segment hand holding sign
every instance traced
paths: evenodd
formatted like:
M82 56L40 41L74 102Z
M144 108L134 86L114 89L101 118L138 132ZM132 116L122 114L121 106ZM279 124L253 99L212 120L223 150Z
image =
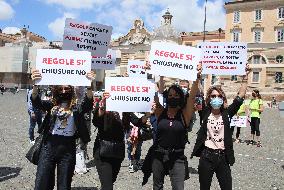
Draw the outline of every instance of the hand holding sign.
M94 71L91 71L86 74L87 79L88 79L92 81L95 79L95 75Z
M202 65L200 62L197 66L197 78L200 79L201 78L202 70Z
M33 81L40 80L42 77L40 72L38 71L40 70L32 70L32 73L31 77Z

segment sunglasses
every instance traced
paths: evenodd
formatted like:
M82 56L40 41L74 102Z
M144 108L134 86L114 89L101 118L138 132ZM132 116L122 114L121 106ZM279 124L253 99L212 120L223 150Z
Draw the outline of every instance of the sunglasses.
M210 95L211 98L217 98L215 97L223 98L223 96L221 95Z
M59 87L58 90L60 91L64 91L62 90L66 91L70 91L73 90L69 87Z

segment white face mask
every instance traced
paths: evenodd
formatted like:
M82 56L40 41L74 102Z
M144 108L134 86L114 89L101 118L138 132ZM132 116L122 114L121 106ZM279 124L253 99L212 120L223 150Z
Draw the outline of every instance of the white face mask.
M182 87L183 93L186 94L188 93L188 88L184 87Z

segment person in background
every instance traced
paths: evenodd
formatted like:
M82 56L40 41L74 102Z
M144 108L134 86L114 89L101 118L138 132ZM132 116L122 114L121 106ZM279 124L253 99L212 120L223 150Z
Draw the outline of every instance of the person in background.
M32 105L31 97L33 89L29 89L27 95L27 103L29 118L29 131L28 129L29 141L32 146L35 143L34 130L36 126L37 125L39 129L42 123L43 114L41 110L37 108ZM35 88L37 88L38 87L32 86Z
M247 110L246 106L247 107L245 102L245 98L244 96L244 101L242 105L240 107L236 115L238 117L242 117L247 116ZM233 135L234 133L234 131L235 127L237 128L236 137L235 142L238 143L240 142L240 139L239 139L241 127L237 126L232 126L231 128L232 132Z
M1 83L0 88L1 94L4 95L5 90L5 86L2 84Z
M263 111L263 102L260 95L259 90L256 89L252 91L252 98L248 103L248 108L250 112L251 121L250 126L251 124L251 140L247 143L252 145L256 144L258 148L259 147L262 147L260 140L260 115ZM256 139L257 142L255 142L255 137Z

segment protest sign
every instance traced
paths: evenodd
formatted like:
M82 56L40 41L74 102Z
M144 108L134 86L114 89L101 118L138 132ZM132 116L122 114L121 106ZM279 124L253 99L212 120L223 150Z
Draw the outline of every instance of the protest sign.
M127 70L129 77L136 77L143 78L147 78L147 74L145 70L145 63L144 61L136 60L128 60L128 65Z
M91 63L92 67L90 67L94 70L95 69L114 70L115 69L116 63L116 52L113 50L109 49L107 53L106 57L100 57L92 56L92 65Z
M236 116L232 117L230 125L232 128L232 126L239 127L247 127L248 125L248 120L247 116Z
M131 112L150 112L153 102L155 93L155 84L152 82L142 78L132 78L130 81L130 77L105 77L105 91L110 93L110 97L106 101L106 111Z
M202 42L198 44L198 47L202 49L202 55L201 60L203 68L202 74L228 75L245 75L245 69L247 61L247 44L245 43L231 42Z
M178 45L170 43L162 42L152 42L151 46L150 57L150 62L151 68L148 72L152 74L157 75L176 78L190 80L195 81L197 77L197 66L200 60L201 51L200 49L191 47Z
M86 51L56 50L58 49L38 49L36 59L36 67L40 72L43 78L35 83L38 85L62 85L85 86L91 86L91 81L86 78L86 74L91 71L91 53Z
M100 24L92 23L91 24L84 22L80 22L76 20L69 18L67 18L65 22L64 34L63 39L63 50L87 51L91 51L93 57L94 56L105 57L108 49L111 38L112 31L112 27Z

